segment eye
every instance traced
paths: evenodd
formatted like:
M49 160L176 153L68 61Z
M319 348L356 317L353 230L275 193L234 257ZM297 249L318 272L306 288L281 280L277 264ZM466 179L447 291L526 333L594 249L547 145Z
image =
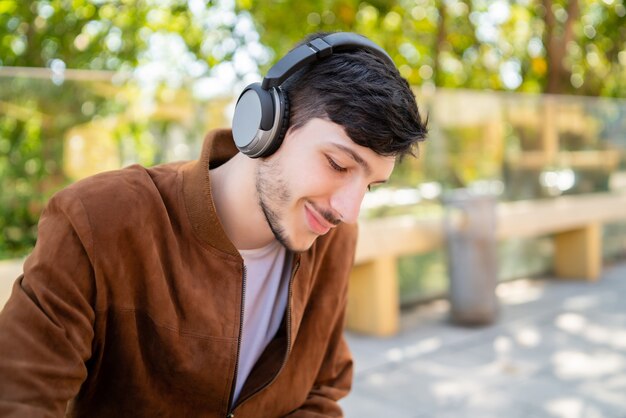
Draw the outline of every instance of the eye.
M327 156L328 157L326 157L329 163L329 164L332 168L333 169L338 172L345 172L348 170L338 164L331 158Z

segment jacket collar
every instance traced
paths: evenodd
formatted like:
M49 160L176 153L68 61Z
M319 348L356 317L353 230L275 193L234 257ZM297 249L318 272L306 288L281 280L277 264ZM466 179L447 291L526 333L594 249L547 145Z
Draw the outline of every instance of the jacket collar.
M230 159L238 152L230 129L220 129L209 132L205 138L200 158L183 166L183 196L187 212L195 235L200 241L226 253L239 257L239 253L227 236L218 217L212 197L209 175L209 169L216 167Z
M241 260L239 253L226 234L217 214L212 197L209 173L209 168L214 168L227 161L238 152L233 139L231 130L222 129L209 132L206 136L200 158L183 166L183 196L188 216L192 226L193 232L199 241ZM288 303L288 309L290 313L290 320L286 320L287 330L286 341L282 342L287 344L283 357L291 351L294 339L297 335L311 289L313 273L313 261L315 257L317 240L306 252L294 254L292 267L291 288L291 294ZM270 369L276 371L280 366L278 362L282 358L277 358Z
M217 167L231 158L239 152L236 146L230 129L217 129L207 133L199 160L192 161L183 166L183 197L190 222L194 233L200 241L226 253L240 258L240 254L226 234L216 211L212 196L209 169ZM293 260L295 265L300 263L302 253L296 253ZM305 254L312 253L310 248Z

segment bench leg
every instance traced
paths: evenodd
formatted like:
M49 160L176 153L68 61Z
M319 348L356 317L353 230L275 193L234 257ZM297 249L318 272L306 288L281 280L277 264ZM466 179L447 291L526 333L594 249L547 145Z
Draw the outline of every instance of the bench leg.
M601 274L602 257L601 226L597 222L578 229L564 232L556 234L554 238L555 248L554 266L557 277L562 278L581 278L591 280L597 280Z
M382 257L370 262L354 266L351 275L347 311L347 327L351 330L377 336L387 336L395 334L399 327L399 292L397 272L397 261L395 257Z

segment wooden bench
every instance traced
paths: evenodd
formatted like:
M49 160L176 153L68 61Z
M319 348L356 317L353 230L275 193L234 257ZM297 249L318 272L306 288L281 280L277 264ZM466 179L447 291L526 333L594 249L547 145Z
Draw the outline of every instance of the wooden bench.
M379 336L393 335L398 331L400 310L397 259L402 256L419 254L443 248L445 241L442 217L422 220L404 216L365 221L360 223L355 264L351 277L347 316L347 328L358 332ZM552 234L554 242L554 271L557 277L596 280L601 275L602 257L602 224L626 219L626 194L607 193L566 196L550 199L502 203L497 205L496 234L497 239L518 238Z
M351 278L347 316L347 327L352 330L372 335L383 336L395 334L399 327L400 310L397 259L402 256L420 254L443 248L445 241L442 218L417 219L407 216L366 221L360 224L355 265ZM601 225L605 223L626 219L626 194L608 194L601 194L570 196L548 199L499 204L497 208L497 227L496 234L498 239L530 237L552 234L555 246L554 269L557 277L595 280L601 275L602 257ZM21 260L0 262L0 307L4 305L13 282L21 271Z

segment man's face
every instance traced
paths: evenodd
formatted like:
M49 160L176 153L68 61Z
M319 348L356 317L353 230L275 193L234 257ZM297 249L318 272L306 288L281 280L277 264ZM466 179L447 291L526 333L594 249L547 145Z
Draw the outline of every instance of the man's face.
M259 162L256 175L256 186L260 205L274 235L284 246L293 251L306 251L318 236L323 235L341 222L356 223L362 200L369 186L387 181L394 167L395 158L382 156L368 148L357 145L348 136L340 125L321 119L313 119L297 130L288 132L283 144L275 154Z

